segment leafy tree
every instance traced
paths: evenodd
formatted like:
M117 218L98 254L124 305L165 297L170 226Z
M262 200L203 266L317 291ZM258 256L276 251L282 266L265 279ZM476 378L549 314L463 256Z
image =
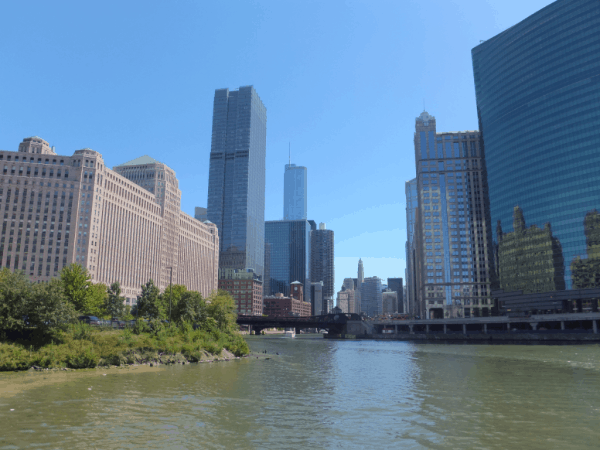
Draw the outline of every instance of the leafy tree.
M30 292L30 284L25 275L22 271L11 272L8 268L3 268L0 272L0 329L3 333L10 330L22 330L25 325L23 318L26 313L26 308Z
M65 295L68 301L72 303L77 311L83 312L87 312L88 307L87 303L88 297L87 292L88 288L92 285L91 278L86 269L77 264L70 264L62 269L60 277L64 290Z
M84 312L88 314L97 316L101 317L106 315L107 290L107 286L103 283L91 284L86 291L86 296Z
M142 292L137 303L137 310L139 317L142 317L152 319L165 319L165 306L161 297L158 287L155 286L153 280L149 280L146 284L142 286Z
M107 314L110 318L121 318L125 314L125 310L124 297L121 296L121 290L119 282L113 282L107 290L108 294L106 300L105 306L105 310Z
M173 320L181 322L189 322L201 324L205 322L207 315L207 305L199 292L193 291L186 291L181 296L173 313Z
M227 291L219 290L215 293L211 294L208 304L207 309L208 316L212 318L216 321L219 330L224 331L234 331L237 327L236 322L237 316L235 312L235 302L232 296Z
M64 286L60 280L56 279L52 279L47 283L31 284L31 294L26 305L30 324L35 327L43 334L48 334L51 328L57 326L63 329L69 323L76 319L77 313L74 306L66 297L64 291Z
M187 290L186 286L177 284L167 287L161 295L162 301L165 306L165 312L168 317L169 313L169 308L171 303L171 306L173 317L175 317L175 313L178 303L183 295Z

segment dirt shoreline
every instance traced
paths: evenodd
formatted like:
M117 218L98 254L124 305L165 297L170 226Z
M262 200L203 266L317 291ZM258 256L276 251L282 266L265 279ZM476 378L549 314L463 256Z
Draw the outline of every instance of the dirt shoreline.
M238 358L224 349L220 355L212 355L197 362L188 361L181 355L160 355L165 362L156 361L122 365L118 366L101 366L91 369L73 369L57 368L49 369L41 368L37 369L31 368L25 371L0 372L0 399L9 398L29 390L55 384L64 383L78 379L136 373L148 373L165 371L169 366L180 365L226 362L245 360L267 360L272 359L274 355L252 353ZM171 362L176 360L180 362Z

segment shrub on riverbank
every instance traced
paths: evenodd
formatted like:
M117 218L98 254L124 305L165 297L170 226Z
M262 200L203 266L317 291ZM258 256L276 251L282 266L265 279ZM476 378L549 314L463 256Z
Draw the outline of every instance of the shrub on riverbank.
M137 326L137 333L133 330L96 329L84 324L71 325L67 330L58 332L48 344L37 348L22 341L13 343L0 343L0 371L17 370L26 370L34 366L42 368L93 368L98 366L140 363L156 361L185 360L195 362L205 359L210 355L219 355L225 349L237 356L243 356L249 354L249 347L240 334L220 330L216 327L211 329L201 328L194 330L190 323L184 322L176 326L169 327L159 326L160 322L150 329L145 323Z

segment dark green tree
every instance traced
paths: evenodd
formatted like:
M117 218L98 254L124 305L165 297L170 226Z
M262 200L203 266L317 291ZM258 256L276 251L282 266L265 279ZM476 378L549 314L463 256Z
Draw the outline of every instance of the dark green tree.
M64 291L64 287L61 281L57 279L52 279L49 283L31 284L31 294L26 305L30 324L35 327L42 334L49 334L51 328L57 327L64 328L76 319L77 313L74 306L66 297Z
M0 272L0 333L4 334L7 331L15 330L19 331L23 329L26 321L22 318L27 314L27 304L31 293L30 284L25 275L22 271L11 272L8 268L3 268Z
M107 290L108 295L106 299L105 308L106 314L111 318L121 318L125 314L125 310L124 297L121 296L121 290L119 282L113 282Z
M149 280L146 284L142 286L142 292L138 299L137 306L137 313L140 318L157 319L165 319L165 306L161 297L159 289L154 284L153 280Z
M211 295L208 302L207 311L208 317L213 318L216 322L220 331L234 331L237 327L236 321L237 317L235 310L235 302L232 296L226 291L220 290Z
M202 324L205 322L207 315L207 305L199 292L193 291L186 291L181 296L173 313L173 320L180 322L188 322Z

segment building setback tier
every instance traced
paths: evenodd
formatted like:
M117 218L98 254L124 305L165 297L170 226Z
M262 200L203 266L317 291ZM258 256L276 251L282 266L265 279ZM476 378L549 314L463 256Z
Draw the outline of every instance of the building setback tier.
M118 281L128 304L134 304L143 284L151 279L163 290L171 281L207 296L218 287L218 235L216 226L202 223L179 210L181 193L178 189L174 171L163 164L152 160L136 160L112 170L106 167L101 154L91 149L76 150L71 157L57 155L44 140L36 137L25 139L17 152L0 151L0 210L3 214L2 231L0 239L0 265L15 270L23 270L33 282L47 281L59 275L64 266L75 263L87 268L93 282L109 284Z

